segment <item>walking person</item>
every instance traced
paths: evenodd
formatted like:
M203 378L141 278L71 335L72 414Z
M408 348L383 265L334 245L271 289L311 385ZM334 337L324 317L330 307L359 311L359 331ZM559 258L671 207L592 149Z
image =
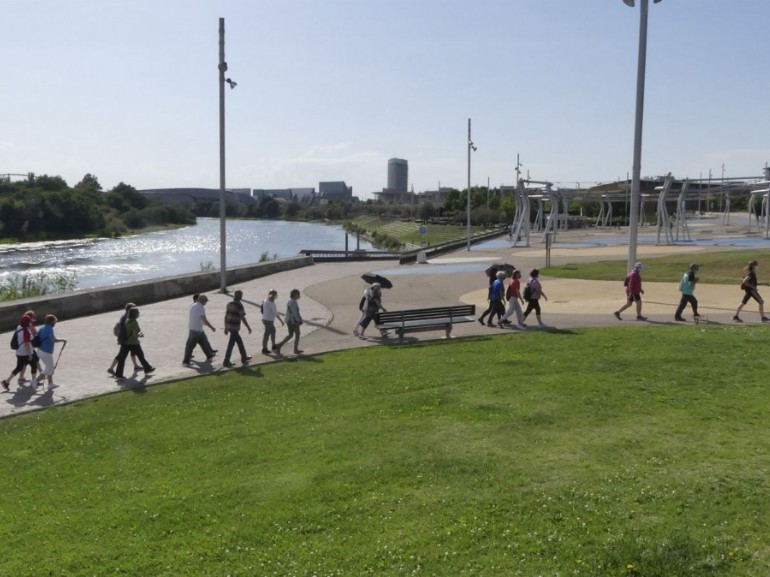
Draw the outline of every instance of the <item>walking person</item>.
M363 322L367 315L367 311L369 303L373 296L372 286L367 287L359 303L359 309L360 313L359 318L353 331L353 336L362 337L361 327Z
M32 310L26 310L20 318L20 325L26 325L33 339L37 335L36 320L35 312ZM18 385L21 386L29 382L25 377L27 365L25 364L18 374ZM19 342L18 338L22 333L14 333L18 347ZM39 366L39 358L35 354L35 359L36 367ZM34 381L34 373L32 377Z
M125 323L127 319L128 310L136 306L134 303L130 302L125 305L124 313L121 316L116 326L117 332L116 336L118 346L122 345L125 339ZM118 355L116 355L107 371L111 375L115 374L115 368L118 362ZM136 355L132 353L131 358L135 372L139 371L140 367L137 361Z
M636 262L624 281L627 299L626 303L619 309L613 313L618 320L622 320L621 313L633 305L636 304L636 320L641 321L646 321L647 317L642 316L642 299L641 297L644 293L642 286L641 270L644 268L641 262Z
M752 299L758 303L760 317L762 322L770 322L770 318L766 317L764 311L764 301L758 292L759 283L757 277L758 261L752 259L745 268L746 274L741 283L741 287L744 291L744 296L733 317L733 321L740 323L743 322L739 315L746 304ZM768 283L761 283L766 285Z
M19 387L25 382L23 379L24 370L28 364L31 370L32 377L30 383L33 394L37 391L38 382L37 378L38 366L38 357L33 347L32 340L37 333L34 327L34 311L28 311L20 318L20 324L16 327L15 332L17 347L15 351L16 357L16 366L8 377L0 383L6 392L10 390L10 381L17 375L19 375Z
M365 339L365 331L379 310L387 311L382 305L382 289L380 283L372 283L370 291L367 291L369 295L366 301L363 318L357 326L360 330L357 334L360 338ZM390 334L385 330L381 329L381 336L386 337Z
M262 354L266 355L270 355L271 351L268 347L269 340L272 345L272 351L277 351L276 342L276 336L275 319L277 318L283 326L285 324L277 310L275 300L278 294L276 290L270 290L266 299L262 303L261 307L262 311L262 320L264 327L264 333L262 343Z
M115 377L118 379L124 379L124 367L126 359L130 353L134 353L139 361L144 370L145 374L149 374L156 369L149 364L145 358L139 339L144 337L138 322L140 312L138 307L133 307L128 312L128 317L125 324L126 336L125 340L120 349Z
M281 355L281 347L294 337L294 354L301 354L303 351L299 349L300 333L300 326L303 322L300 311L298 302L302 293L297 289L292 289L290 293L290 299L287 303L285 315L285 321L288 328L288 335L277 345L276 350L277 354Z
M54 327L58 320L56 316L52 314L48 314L45 318L45 323L38 333L40 344L37 349L37 353L43 366L42 373L46 377L48 390L52 390L58 386L53 383L53 376L55 368L54 353L55 343L62 343L66 344L67 340L55 338Z
M492 295L492 288L495 281L497 278L498 267L494 266L489 269L488 276L489 280L488 293L487 301L488 299L489 304L487 308L477 320L483 326L485 323L484 319L493 312ZM492 326L491 317L489 323L488 321L487 326Z
M527 302L527 306L522 319L521 326L526 327L526 320L528 315L534 310L540 328L544 328L547 326L542 322L541 315L541 310L539 301L541 297L547 301L548 299L542 288L539 278L539 269L532 269L530 276L525 286L524 294L524 298Z
M696 323L700 316L698 312L698 301L694 295L695 286L699 279L696 275L699 269L699 265L695 264L691 264L687 272L683 276L679 284L679 290L681 293L681 297L679 305L675 313L675 321L686 322L686 320L682 315L688 303L691 305Z
M241 290L236 290L233 295L233 300L227 306L224 321L225 325L224 334L229 335L229 339L224 359L223 366L228 367L234 366L230 359L234 346L237 345L241 358L242 364L247 364L252 357L248 356L242 339L240 335L241 324L245 325L250 335L252 331L246 319L245 309L241 301L243 294Z
M525 301L521 294L520 284L521 273L519 270L515 270L506 291L506 297L508 301L508 307L506 313L501 321L501 325L511 324L510 318L515 312L517 320L517 326L522 329L525 328L522 323L523 317L523 312L521 306Z
M498 321L498 326L502 326L502 320L505 314L505 306L504 302L505 294L505 289L504 280L507 274L503 271L498 271L492 285L490 292L490 310L487 326L494 326L493 318L496 314Z
M212 332L216 331L215 327L207 320L205 308L209 298L205 295L199 295L194 301L189 310L188 327L188 337L186 343L182 364L188 366L191 364L193 350L197 344L200 346L206 356L207 362L212 360L217 351L211 348L210 344L204 331L204 327L208 327Z

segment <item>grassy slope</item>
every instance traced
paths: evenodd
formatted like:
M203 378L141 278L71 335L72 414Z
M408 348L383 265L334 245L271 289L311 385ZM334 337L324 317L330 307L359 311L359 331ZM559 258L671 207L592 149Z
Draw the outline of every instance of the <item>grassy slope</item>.
M403 347L378 347L271 365L96 399L0 421L3 529L0 575L417 575L527 575L736 576L769 574L770 442L765 430L770 401L766 393L767 356L755 353L770 347L770 332L760 327L688 327L665 330L646 328L543 332Z

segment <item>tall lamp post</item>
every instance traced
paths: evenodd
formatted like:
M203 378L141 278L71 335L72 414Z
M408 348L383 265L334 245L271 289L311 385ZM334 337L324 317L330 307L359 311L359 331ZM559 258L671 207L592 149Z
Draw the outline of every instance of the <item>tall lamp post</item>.
M227 293L226 256L226 212L225 189L225 90L225 74L227 67L225 60L225 18L219 18L219 143L220 185L219 201L220 205L220 289L222 293Z
M471 120L469 117L468 122L467 155L468 153L467 164L468 172L467 195L467 251L470 251L471 243L471 152L477 150L471 138Z
M632 179L630 198L628 266L626 270L631 270L637 258L637 244L640 198L641 200L640 187L642 134L644 99L648 12L649 0L640 0L640 20L638 58L636 103ZM633 8L636 0L622 0L627 5ZM657 3L662 0L652 0Z

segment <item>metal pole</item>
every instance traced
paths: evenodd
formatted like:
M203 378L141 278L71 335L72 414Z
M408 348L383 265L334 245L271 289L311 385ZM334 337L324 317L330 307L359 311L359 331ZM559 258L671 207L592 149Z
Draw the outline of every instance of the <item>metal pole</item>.
M225 19L219 17L219 130L220 192L219 196L220 206L220 291L227 294L226 255L226 212L225 189L225 96L225 73L227 66L225 59Z
M471 150L473 146L471 136L471 120L469 117L468 122L467 153L468 155L467 162L467 179L468 177L467 187L467 251L470 251L471 241L470 243L471 235L471 198L470 200L471 192Z
M646 58L648 7L650 0L641 0L640 9L640 18L637 81L636 104L632 180L629 217L629 235L628 270L632 270L637 258L637 244L640 198L640 184L644 98Z

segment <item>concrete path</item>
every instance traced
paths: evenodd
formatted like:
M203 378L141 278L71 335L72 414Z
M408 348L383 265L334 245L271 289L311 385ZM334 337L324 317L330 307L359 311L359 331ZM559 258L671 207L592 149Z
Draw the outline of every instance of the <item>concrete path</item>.
M370 338L363 340L351 335L358 316L357 304L367 285L359 277L366 272L379 272L393 281L395 288L384 291L384 306L390 310L465 303L476 303L479 314L486 308L487 282L483 272L494 261L508 262L525 272L544 265L545 255L543 244L527 248L512 248L502 241L490 242L436 259L429 264L400 266L388 263L322 263L229 287L242 290L252 334L242 331L252 367L265 363L285 362L295 356L268 357L261 354L262 323L257 305L273 287L279 292L278 307L282 314L291 288L302 290L300 305L303 318L301 345L305 356L378 344L382 342L373 326L369 329ZM60 318L55 335L67 340L54 379L59 388L48 391L41 385L35 395L29 386L18 386L14 378L10 392L0 392L0 417L12 415L105 394L227 370L221 366L228 338L222 332L224 313L229 296L211 292L207 306L208 318L217 328L216 333L206 332L218 354L212 363L205 363L199 348L191 368L181 364L187 333L187 319L191 298L186 297L140 307L140 325L145 335L142 346L148 360L158 370L147 377L141 372L130 375L130 359L127 365L127 380L115 381L106 371L118 349L111 331L122 310L67 321L65 311L35 310L39 319L52 312ZM558 329L604 326L639 326L632 308L620 324L611 313L625 302L623 282L598 282L541 278L549 300L541 302L545 324ZM742 294L737 287L704 285L697 288L703 316L711 323L729 323ZM679 299L676 278L669 283L645 283L644 314L649 317L648 323L674 325L673 314ZM624 258L627 246L590 248L557 248L551 251L551 265ZM488 335L514 339L519 330L489 328L474 322L457 325L452 334L457 337ZM675 253L691 253L697 263L697 253L707 249L690 246L663 247L640 245L639 258ZM0 366L0 377L5 378L15 366L15 357L8 345ZM443 331L408 334L405 343L442 338ZM747 324L760 322L756 307L750 303L742 315ZM278 323L278 339L286 335L286 330ZM3 343L10 342L10 332L0 336ZM232 360L239 364L237 351ZM291 352L288 344L283 352Z

